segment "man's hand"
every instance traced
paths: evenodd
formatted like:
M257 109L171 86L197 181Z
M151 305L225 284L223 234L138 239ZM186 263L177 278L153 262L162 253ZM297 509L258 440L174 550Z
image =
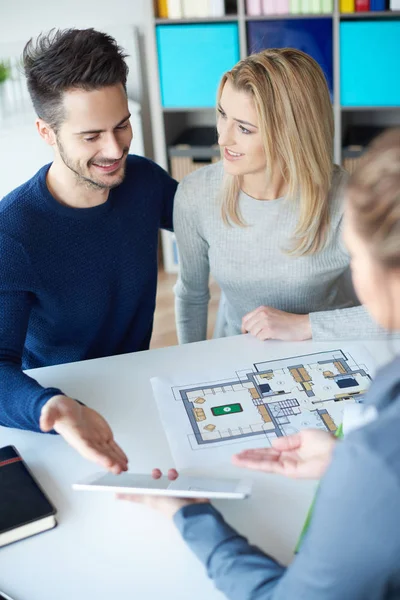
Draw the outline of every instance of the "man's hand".
M237 466L259 471L284 475L291 478L318 479L324 474L330 463L333 450L337 441L331 433L315 429L308 429L289 436L276 438L273 442L271 448L246 450L232 457L232 462Z
M242 320L242 333L249 333L261 340L273 339L289 341L303 341L312 337L312 333L309 315L301 315L289 313L271 307L261 306L245 315Z
M206 499L178 498L164 496L146 495L118 494L116 498L120 499L143 504L152 508L160 512L165 516L172 519L176 512L185 506L192 504L210 502ZM170 469L168 472L168 477L170 480L174 480L178 478L178 472L174 469ZM154 479L158 479L162 476L162 472L158 469L153 469L152 476Z
M51 398L42 408L40 420L40 427L42 431L47 432L53 429L58 433L85 458L96 463L115 474L120 473L127 470L128 458L114 440L112 431L104 418L94 410L80 404L68 396L58 395Z

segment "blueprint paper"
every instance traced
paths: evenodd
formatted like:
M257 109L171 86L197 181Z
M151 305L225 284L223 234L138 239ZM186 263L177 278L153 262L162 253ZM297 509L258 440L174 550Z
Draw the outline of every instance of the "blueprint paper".
M303 354L295 356L279 356L275 348L275 359L244 364L241 368L215 376L218 370L218 358L214 356L209 371L205 367L195 375L179 371L179 364L171 378L151 378L153 391L175 464L178 469L213 467L230 464L232 454L245 449L270 446L273 439L279 436L291 434L306 428L317 428L334 433L342 420L345 406L354 403L362 403L375 368L373 359L362 344L344 344L332 345L332 350L319 350L312 343L304 345Z

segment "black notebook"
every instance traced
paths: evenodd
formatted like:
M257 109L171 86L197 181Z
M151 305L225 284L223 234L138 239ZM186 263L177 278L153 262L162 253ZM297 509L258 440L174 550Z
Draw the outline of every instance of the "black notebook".
M55 517L56 511L40 486L33 476L17 451L13 446L0 447L0 547L55 527L56 521Z

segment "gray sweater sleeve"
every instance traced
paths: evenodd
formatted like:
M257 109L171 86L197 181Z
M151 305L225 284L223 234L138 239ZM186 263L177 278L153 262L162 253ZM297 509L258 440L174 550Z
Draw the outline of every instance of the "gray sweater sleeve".
M366 309L359 302L356 295L352 281L351 271L349 266L347 270L342 277L342 284L346 289L346 297L350 298L353 297L355 306L339 309L321 311L310 313L310 320L312 332L312 339L317 341L347 339L357 339L362 335L363 339L386 339L388 335L386 331L377 324L370 316ZM346 247L343 242L341 231L338 238L339 250L346 257L350 266L350 258Z
M200 229L201 225L192 197L187 196L185 192L185 181L179 185L175 196L174 209L174 228L179 250L179 263L180 267L178 279L174 289L175 295L175 308L178 339L180 344L204 340L207 336L207 321L208 305L210 297L209 290L209 265L208 252L209 246Z
M224 521L221 515L209 505L191 505L177 512L175 522L183 537L207 569L216 586L231 600L339 600L374 600L399 597L387 593L392 583L392 577L397 573L400 539L396 525L398 521L399 485L394 473L377 454L355 444L344 442L337 449L333 463L321 484L310 528L299 553L288 568L284 568L272 558L251 545Z
M318 341L356 339L360 337L364 339L386 339L389 333L375 323L363 305L354 307L310 313L310 318L312 333L312 339Z

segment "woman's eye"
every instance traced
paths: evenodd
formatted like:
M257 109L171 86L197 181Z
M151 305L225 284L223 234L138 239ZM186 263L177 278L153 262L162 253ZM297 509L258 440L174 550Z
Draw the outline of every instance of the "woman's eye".
M93 136L95 137L88 138L84 138L84 141L89 142L95 141L98 137L99 136Z
M226 118L226 115L222 110L218 109L219 114L221 118Z
M241 125L239 125L239 127L242 133L247 134L251 134L252 132Z
M126 125L122 125L116 128L119 130L124 130L128 128L128 124L124 124Z

